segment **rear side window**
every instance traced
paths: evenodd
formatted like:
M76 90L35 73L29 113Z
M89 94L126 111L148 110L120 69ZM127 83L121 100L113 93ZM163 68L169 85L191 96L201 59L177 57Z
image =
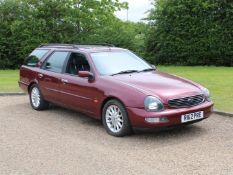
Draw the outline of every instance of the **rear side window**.
M36 65L43 56L47 53L48 53L49 50L47 49L37 49L33 51L25 60L24 65L31 67L35 67Z
M59 73L61 73L66 59L69 53L70 52L56 51L43 63L42 68L43 69Z

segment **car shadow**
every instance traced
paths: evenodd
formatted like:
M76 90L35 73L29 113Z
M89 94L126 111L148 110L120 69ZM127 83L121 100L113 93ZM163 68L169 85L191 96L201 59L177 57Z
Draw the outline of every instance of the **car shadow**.
M135 146L137 144L137 147L144 147L147 145L151 145L152 142L156 148L156 146L161 146L178 145L181 143L197 140L202 139L208 134L208 130L200 123L195 123L195 124L179 127L174 128L165 130L164 129L152 131L137 131L136 134L127 137L131 142L135 142Z
M81 122L82 124L94 126L102 126L102 125L101 121L94 118L90 117L83 113L73 110L64 108L59 106L53 105L51 105L49 109L50 110L56 113L58 112L58 113L62 112L67 114L69 115L66 115L62 116L70 119L80 120L77 122Z
M93 132L98 130L101 137L105 137L102 139L109 139L113 141L119 141L123 144L128 144L129 139L131 142L131 144L135 143L139 146L143 144L151 143L152 142L166 145L168 141L174 144L179 143L180 141L184 142L185 141L197 139L202 136L207 134L208 131L205 126L204 121L190 125L169 129L163 130L165 129L159 129L147 131L137 131L130 135L125 137L117 138L109 135L105 132L102 124L99 120L89 117L84 114L79 112L54 105L52 105L49 110L40 111L43 115L53 117L59 117L60 120L65 121L72 121L75 125L75 123L82 124L84 128L93 128L89 132ZM26 103L21 104L17 104L17 108L30 108L30 105ZM38 112L33 110L36 114ZM140 144L138 145L138 143L142 143Z
M165 129L157 129L153 131L136 131L135 133L138 135L143 135L149 137L154 137L156 134L159 137L169 137L175 135L176 137L179 136L192 134L193 135L197 135L202 132L205 132L205 129L201 127L196 123L196 124L184 126L177 127Z
M175 139L184 138L189 138L189 137L193 139L202 135L206 133L208 131L203 127L198 124L200 123L193 123L195 124L185 126L181 126L173 128L164 129L146 130L145 131L139 130L135 130L134 129L133 134L122 138L139 139L143 140L152 139L158 140L162 138L165 139L170 139L177 138ZM57 106L52 106L50 109L56 112L64 111L67 115L63 116L66 117L71 118L77 120L83 124L104 129L102 123L98 120L90 117L82 113L75 111L67 109Z

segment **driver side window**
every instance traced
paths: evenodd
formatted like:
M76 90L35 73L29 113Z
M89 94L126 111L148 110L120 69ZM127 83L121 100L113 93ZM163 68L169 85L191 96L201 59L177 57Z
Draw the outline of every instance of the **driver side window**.
M81 71L90 71L90 67L88 61L87 61L85 56L83 54L77 53L71 53L70 58L69 58L66 70L66 73L73 75L78 75L78 72Z

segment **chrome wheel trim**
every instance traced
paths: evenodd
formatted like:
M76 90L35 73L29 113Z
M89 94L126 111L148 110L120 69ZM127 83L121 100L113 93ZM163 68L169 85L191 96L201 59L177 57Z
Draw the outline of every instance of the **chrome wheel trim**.
M121 111L119 107L115 105L111 105L106 109L105 118L107 126L111 132L116 133L120 132L123 126L123 116Z
M40 104L40 93L38 88L36 87L34 87L31 92L31 99L32 105L36 108L38 108Z

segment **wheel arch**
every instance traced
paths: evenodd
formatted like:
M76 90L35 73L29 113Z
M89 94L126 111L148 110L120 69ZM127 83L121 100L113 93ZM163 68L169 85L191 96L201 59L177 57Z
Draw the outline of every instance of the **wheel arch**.
M37 84L38 86L38 82L37 81L33 81L29 83L31 84L28 85L28 90L27 88L28 92L29 94L30 92L30 88L31 90L32 85Z
M123 136L127 135L132 133L133 129L132 131L132 126L130 118L128 112L127 108L123 101L118 98L113 96L108 96L110 97L106 97L102 103L101 108L101 121L103 124L107 132L111 135L120 137ZM125 114L126 112L126 116L124 117L124 121L125 123L123 127L121 128L120 133L121 134L117 133L113 133L113 131L110 131L109 127L107 126L106 119L105 121L103 116L104 115L102 115L105 104L111 100L114 100L121 104L121 107L125 108L124 109Z
M127 111L126 106L123 101L118 98L114 96L110 96L106 97L103 101L101 105L100 115L101 117L100 118L102 122L102 119L103 109L106 103L111 100L115 100L119 101L125 108L127 113Z

